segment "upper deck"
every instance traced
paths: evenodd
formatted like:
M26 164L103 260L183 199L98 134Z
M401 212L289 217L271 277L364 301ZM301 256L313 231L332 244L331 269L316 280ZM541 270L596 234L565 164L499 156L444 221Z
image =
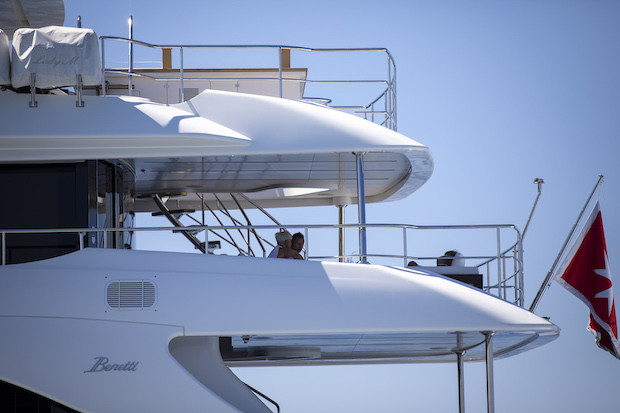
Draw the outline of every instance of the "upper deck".
M76 79L74 86L54 87L57 76L45 84L43 72L49 68L41 64L36 68L13 70L13 77L20 73L20 86L31 76L31 91L47 87L53 94L13 94L9 91L2 92L1 109L11 120L0 136L4 149L0 154L1 163L122 159L135 173L136 211L157 211L157 207L149 200L154 194L173 195L181 208L200 208L193 193L203 193L212 207L217 202L211 193L249 192L266 207L354 204L357 196L355 154L364 154L366 203L406 197L430 179L433 168L432 156L425 146L396 132L395 64L387 49L316 49L288 46L155 45L129 39L101 37L101 75L92 69L98 65L83 65L90 74L80 73L61 78L64 83ZM113 45L131 48L126 69L108 67L108 56L116 56ZM195 67L191 62L206 62L229 66L221 54L240 52L245 67ZM375 77L359 77L358 56L371 60L366 66L385 72ZM320 68L315 71L305 60L301 68L291 67L298 54L317 56ZM27 39L25 35L20 51L14 52L13 65L30 60ZM323 58L341 55L352 65L348 70ZM72 59L93 60L95 46L90 46ZM158 58L156 67L140 67L133 62L153 62L152 53ZM321 77L326 68L336 68L337 78ZM230 197L219 198L230 208L236 207ZM54 67L54 59L35 59ZM73 67L64 67L65 75L77 72ZM50 39L61 28L54 28L48 32ZM81 33L72 28L69 33L76 37ZM41 46L47 57L52 49ZM144 57L134 58L144 49ZM191 52L207 55L193 57Z
M396 64L387 49L318 49L280 45L223 46L219 45L156 45L131 39L100 37L100 85L78 72L75 84L38 84L41 73L30 72L30 93L0 92L0 108L11 120L0 134L3 179L11 181L20 176L11 198L19 201L16 209L25 211L37 204L41 193L67 200L85 213L63 222L53 218L35 226L26 213L2 226L2 264L27 260L19 255L35 234L62 238L63 252L89 247L136 248L132 234L152 235L153 229L135 229L133 216L138 212L162 213L198 250L209 254L210 234L243 255L265 256L273 244L273 230L284 227L304 231L307 242L305 259L375 262L405 267L412 260L446 273L435 265L441 253L411 248L412 231L431 229L470 230L471 226L429 227L410 225L372 225L360 219L359 224L318 225L269 223L256 226L248 219L247 208L325 205L343 206L371 202L398 199L409 195L428 180L434 167L430 151L423 145L396 132ZM467 255L471 272L485 275L484 290L523 305L521 239L514 225L477 226L498 236L490 249ZM376 230L396 231L396 246L367 251L365 235ZM83 184L75 192L37 177L62 173ZM329 232L340 240L337 251L315 248L327 238L314 232ZM125 66L106 63L120 55L128 58ZM499 238L502 230L511 231L509 244ZM234 230L247 233L236 240L230 233ZM34 163L39 165L26 171L14 169ZM244 55L227 62L225 56L231 53ZM196 67L195 62L215 63L208 68ZM379 69L380 75L367 75L369 68ZM205 213L213 213L213 224L205 220ZM235 219L229 210L236 210L243 215ZM337 65L329 59L345 56ZM218 212L232 223L225 226ZM37 88L47 88L47 94L37 93ZM86 193L89 201L79 203ZM310 63L316 57L318 68Z

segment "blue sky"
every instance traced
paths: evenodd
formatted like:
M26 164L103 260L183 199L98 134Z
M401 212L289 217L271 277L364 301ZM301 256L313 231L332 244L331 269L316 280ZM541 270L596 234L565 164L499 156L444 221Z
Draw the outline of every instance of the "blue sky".
M153 43L218 44L280 44L315 47L387 47L395 57L398 69L398 131L430 147L435 159L435 172L427 184L404 201L367 206L368 222L396 222L416 224L469 224L516 223L522 230L536 193L535 177L544 178L543 195L525 242L526 303L530 303L600 173L606 176L600 196L613 280L620 292L620 161L620 3L613 1L365 1L262 2L248 1L128 1L88 2L65 0L67 25L74 25L77 15L100 35L127 36L127 16L135 16L134 38ZM584 305L557 285L552 285L536 313L548 317L563 330L560 338L547 346L495 363L496 409L501 412L546 411L617 411L620 407L620 362L596 347L585 327L588 314ZM278 401L285 412L346 411L370 412L457 411L455 365L415 365L254 369L237 369L236 374ZM466 364L466 411L485 410L484 364ZM303 213L316 222L336 223L337 209L326 207ZM282 222L298 222L298 211L273 211Z

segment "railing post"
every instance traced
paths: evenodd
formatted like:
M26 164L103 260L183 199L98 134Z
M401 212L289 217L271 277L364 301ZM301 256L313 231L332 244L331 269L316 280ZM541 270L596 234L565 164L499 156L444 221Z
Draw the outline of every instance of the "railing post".
M179 47L180 57L180 99L181 103L185 101L184 92L184 72L183 51L183 47Z
M501 262L501 256L500 235L500 228L498 227L496 228L497 242L497 266L498 276L497 274L498 282L498 297L502 297L502 289L503 285L501 277L501 267L502 269ZM503 298L505 298L505 290L504 292L504 296Z
M339 253L338 251L339 258L339 262L344 262L345 239L344 238L345 234L345 230L343 227L339 227L338 231L339 233ZM344 211L345 205L338 205L339 215L339 222L338 220L339 225L344 225Z
M77 74L76 77L76 93L77 97L76 102L76 107L84 107L84 102L82 96L83 83L81 74Z
M406 227L403 227L403 261L403 266L406 267L407 267L408 262L407 261L408 257L407 256L407 242Z
M365 208L365 191L364 184L363 161L363 153L355 153L356 159L357 184L358 206L358 220L360 225L359 230L359 241L360 263L368 264L367 257L366 227L364 226L366 223Z
M39 105L38 104L36 100L36 73L30 73L30 89L31 99L29 103L29 107L31 108L35 108Z
M390 128L390 115L388 106L388 102L389 98L388 94L385 94L384 99L384 110L385 116L384 120L385 124L386 127ZM388 88L389 90L389 85Z
M388 89L386 93L385 99L387 103L387 107L388 111L387 114L388 118L387 127L393 130L392 117L391 109L392 103L392 94L391 90L392 86L391 71L391 66L390 57L388 53L387 57L388 75Z
M133 16L130 16L128 21L129 27L129 41L130 39L129 48L129 69L128 90L128 96L132 96L133 79L132 75L133 71Z
M396 131L397 129L397 100L396 79L396 68L395 63L393 69L392 82L392 97L393 101L392 105L393 115L392 113L393 119L393 125L392 129Z
M524 270L523 265L524 267L523 256L523 239L520 235L519 238L518 248L519 248L518 254L519 260L518 264L519 266L519 275L520 295L520 306L523 307L525 303L524 300Z
M102 74L102 84L101 82L102 94L104 96L106 96L106 91L105 84L106 80L105 63L105 48L104 50L105 39L101 38L101 54Z
M486 265L486 278L487 292L491 293L491 289L490 274L490 263L488 262L484 265Z
M309 248L309 244L308 229L306 226L304 229L304 230L305 251L304 252L304 259L307 260L308 258L309 252L308 254Z
M458 386L458 388L459 413L465 413L465 404L464 395L465 391L464 386L464 364L463 359L464 351L460 350L456 351L457 361Z
M279 52L279 97L281 98L283 97L282 68L282 47L280 47L278 48Z
M518 255L518 250L516 246L513 249L513 270L514 282L515 288L514 303L520 306L521 306L519 298L520 294L519 277L517 257Z
M485 339L485 352L486 370L487 392L487 413L494 413L494 389L493 366L493 361L492 338L495 332L489 331L483 332Z

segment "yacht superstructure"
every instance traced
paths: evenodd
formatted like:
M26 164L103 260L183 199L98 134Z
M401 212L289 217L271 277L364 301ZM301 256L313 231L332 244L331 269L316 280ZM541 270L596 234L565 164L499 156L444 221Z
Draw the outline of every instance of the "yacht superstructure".
M271 411L258 396L231 372L228 366L261 366L384 363L487 361L519 353L554 339L559 333L557 326L521 308L523 285L521 237L515 226L490 226L482 229L514 231L515 241L507 250L500 247L475 267L408 267L411 259L428 262L432 257L412 256L407 247L407 231L421 228L412 225L388 226L403 233L404 247L395 265L375 265L365 239L370 229L383 226L365 222L364 203L396 200L412 193L430 178L434 165L429 148L396 132L395 67L389 66L385 90L369 103L354 107L329 107L330 99L303 99L310 69L290 67L290 51L322 51L288 46L253 46L277 51L278 69L186 69L183 64L184 49L218 47L156 45L125 39L101 37L101 43L87 41L97 36L90 30L52 27L16 30L9 79L20 72L19 81L0 92L0 110L7 116L0 134L0 183L8 200L1 211L0 326L7 336L0 346L0 376L6 393L27 390L53 402L58 409L85 411ZM180 219L195 212L253 208L358 204L359 224L325 225L340 238L339 252L328 257L309 254L315 225L252 225L250 221L211 225L204 219L189 227ZM158 229L134 227L134 216L141 211L163 215L173 224L172 231L191 242L197 253L140 251L135 239ZM104 54L110 40L162 51L162 68L107 69ZM304 229L307 243L304 260L265 259L267 235L283 227ZM357 232L360 247L354 257L345 254L342 242L344 230ZM244 255L217 255L209 248L214 239L228 242ZM229 233L238 229L246 245L240 247ZM383 52L392 59L385 49L357 49L350 52ZM173 49L180 57L178 67L171 64ZM490 265L498 272L482 274L479 269ZM355 109L367 119L337 109ZM88 55L89 65L75 65Z

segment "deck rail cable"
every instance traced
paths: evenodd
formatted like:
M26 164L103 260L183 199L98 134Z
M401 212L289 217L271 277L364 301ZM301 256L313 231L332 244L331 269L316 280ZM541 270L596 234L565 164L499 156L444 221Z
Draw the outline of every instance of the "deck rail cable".
M262 256L266 256L266 251L265 244L272 248L274 244L270 242L254 229L251 221L244 208L231 192L230 196L236 204L238 209L241 211L246 221L246 225L252 229L248 229L248 237L243 237L243 242L239 243L227 228L223 230L224 234L218 232L219 228L209 226L208 231L237 250L237 252L243 255L255 256L251 248L245 249L242 246L247 246L250 234L254 235L254 238L262 251ZM189 219L197 225L187 226L194 232L202 232L200 228L207 227L205 216L205 208L210 212L217 221L221 227L225 226L222 220L214 210L209 205L205 200L203 194L196 194L201 201L202 217L201 221L197 219L190 213L196 211L187 211L181 214ZM231 220L232 224L235 228L242 224L239 220L235 219L227 209L223 208L218 205L218 211L227 218ZM273 220L274 218L257 204L242 194L236 194L243 197ZM222 204L222 200L216 197L218 204ZM177 226L181 225L179 217Z
M238 210L241 212L245 219L248 226L252 226L250 219L241 205L237 199L231 192L229 195L233 200L237 206ZM263 256L264 258L266 254L266 250L264 246L262 241L262 237L260 237L255 229L248 229L248 241L250 238L250 231L255 237L262 251Z
M372 263L383 265L406 266L409 260L417 260L421 262L434 261L442 257L434 255L414 255L409 252L416 246L406 240L411 238L421 245L423 237L420 231L427 233L437 231L474 231L495 233L508 231L516 240L510 249L503 249L498 243L490 253L465 255L459 258L474 261L473 265L486 281L483 290L523 307L523 266L522 237L520 231L512 224L496 225L437 225L429 226L402 224L377 224L373 223L357 224L296 224L244 225L240 224L224 225L219 226L201 225L167 227L96 228L19 229L4 229L0 231L2 265L7 265L7 238L14 234L74 233L78 239L80 250L86 246L83 240L85 234L103 233L132 232L137 236L141 234L156 231L172 233L177 232L201 232L200 236L204 238L204 242L197 241L203 246L208 245L209 237L214 234L220 238L226 239L217 232L223 232L249 230L257 234L279 230L284 227L289 229L304 230L307 260L318 260L354 262L360 260L363 256L358 252L343 254L311 254L310 241L313 237L320 241L312 243L323 249L326 242L319 242L332 232L341 230L358 231L361 225L369 231L393 231L394 236L386 237L398 244L398 237L403 236L402 244L403 250L386 253L382 252L380 247L371 244L364 255ZM487 244L503 242L506 236L489 238ZM232 243L233 247L243 251L242 246ZM416 232L413 238L410 232Z
M217 206L219 211L229 218L233 224L237 229L245 245L247 245L247 251L243 252L249 256L255 256L255 255L251 246L251 241L249 236L249 232L253 227L250 225L245 225L239 221L231 214L217 195L213 194L217 202ZM248 230L248 237L246 238L243 234L241 226Z
M132 87L131 78L136 77L144 77L156 81L164 82L179 81L181 86L180 91L181 102L185 100L184 91L184 83L188 81L204 81L215 82L252 80L256 81L277 82L281 98L284 84L293 82L304 86L312 84L322 85L349 84L355 85L370 84L384 84L385 88L378 96L371 98L365 103L353 105L341 105L331 104L331 99L318 97L302 97L303 100L325 104L336 109L349 110L368 119L368 114L375 123L375 114L383 116L376 122L397 131L397 103L396 80L396 67L395 60L387 48L313 48L283 45L165 45L153 44L137 40L114 36L100 36L101 44L102 78L101 90L103 95L107 95L107 86L106 75L116 74L128 77L128 88ZM387 72L384 79L361 79L357 78L333 79L315 79L286 77L285 73L290 67L283 67L283 51L287 51L289 58L291 52L315 54L340 53L382 53L386 56L387 66ZM184 52L188 50L203 50L207 51L220 50L231 51L262 50L275 50L278 56L277 77L269 76L241 77L192 77L186 75L187 68L184 63ZM134 53L130 54L126 69L112 68L106 67L106 44L112 42L127 42L131 47L136 46L170 52L174 50L178 51L179 57L178 68L165 72L169 76L178 69L178 78L162 76L148 75L135 68L133 62ZM384 108L376 109L382 100Z
M237 249L239 253L243 253L243 249L237 244L234 238L230 232L226 229L222 230L227 234L228 238L223 237L216 229L209 228L209 231L218 237L226 241ZM206 205L207 208L218 222L221 228L225 226L219 217L211 207L205 202L203 197L202 201L202 205L203 209ZM203 221L203 225L205 224Z

